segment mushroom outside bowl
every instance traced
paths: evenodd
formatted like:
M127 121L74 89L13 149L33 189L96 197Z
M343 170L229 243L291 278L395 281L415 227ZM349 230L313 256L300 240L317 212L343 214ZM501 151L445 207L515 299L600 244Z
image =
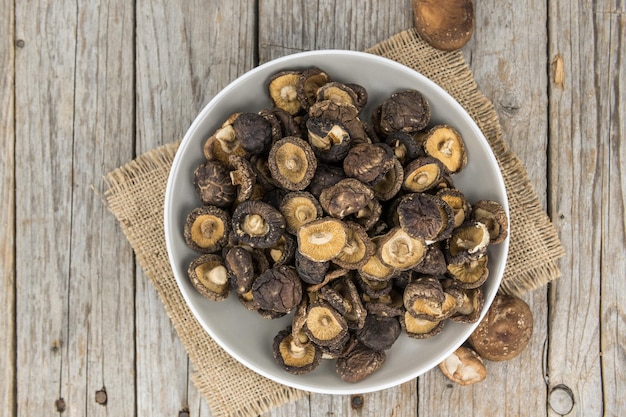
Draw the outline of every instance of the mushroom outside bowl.
M361 84L368 92L368 103L360 114L363 120L368 120L373 109L394 92L407 89L419 90L430 103L431 117L429 125L444 124L453 127L463 138L467 153L467 166L454 177L454 184L470 201L491 200L499 202L508 214L508 203L503 179L496 160L483 134L465 110L440 87L419 73L396 62L371 54L339 50L323 50L294 54L268 62L244 74L219 92L198 115L184 137L175 157L167 185L164 210L165 235L169 259L177 282L187 304L206 332L227 352L239 362L256 372L279 383L311 392L334 394L366 393L392 387L419 376L437 365L465 341L477 325L447 321L441 333L431 338L419 340L411 338L403 333L386 353L386 360L382 367L370 376L353 383L345 382L336 375L335 360L323 360L318 369L303 375L295 375L285 372L273 358L272 345L275 335L290 325L293 312L281 318L270 320L245 309L233 293L224 301L212 301L201 295L193 286L187 272L189 264L200 255L187 246L184 235L187 214L201 205L194 190L193 177L194 169L204 161L203 146L207 138L232 114L238 112L257 112L272 105L266 89L271 76L283 70L301 70L312 67L320 67L335 81ZM505 267L509 241L507 237L502 243L488 246L488 277L482 288L485 296L481 317L485 314L499 287Z

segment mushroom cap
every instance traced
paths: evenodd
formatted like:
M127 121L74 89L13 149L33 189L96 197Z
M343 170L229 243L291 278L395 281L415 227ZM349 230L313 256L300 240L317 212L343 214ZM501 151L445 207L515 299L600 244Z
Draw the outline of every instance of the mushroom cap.
M425 40L429 45L437 49L445 51L452 51L460 49L469 41L473 33L474 19L473 0L413 0L413 7L414 25L421 38Z
M436 278L431 276L422 276L409 283L405 289L403 295L404 305L407 311L416 318L423 318L436 322L444 310L444 304L446 297L440 281Z
M393 166L393 155L390 155L383 147L368 143L358 143L350 148L343 161L343 169L347 176L354 178L364 183L370 183L385 174Z
M447 271L447 265L443 251L442 251L437 244L427 245L426 253L422 260L411 269L418 273L428 275L444 275Z
M416 318L406 310L400 317L400 322L403 329L409 337L416 339L426 339L438 335L442 331L445 324L445 320L429 320L425 318Z
M440 363L439 367L443 374L449 379L457 384L465 386L474 384L480 382L486 378L487 374L487 370L481 357L473 350L465 346L461 346L454 352Z
M323 213L322 207L318 201L311 193L304 191L295 191L285 195L279 205L279 210L284 216L286 223L287 231L295 235L302 225L322 217Z
M411 134L403 132L393 132L385 138L385 143L391 147L394 155L403 165L415 159L420 155L421 147Z
M364 345L376 351L383 351L389 349L397 339L401 333L402 329L398 319L395 317L384 317L368 314L365 320L364 326L355 333L358 340Z
M226 299L230 291L228 276L228 272L221 256L213 254L204 254L191 262L188 268L188 275L192 284L197 291L205 297L213 301L222 301Z
M306 321L305 330L310 339L316 344L320 346L331 346L341 342L348 331L347 324L345 320L331 305L324 301L317 301L310 304L308 308Z
M461 226L470 216L471 210L472 210L471 205L463 193L463 192L455 188L442 188L437 191L436 195L448 204L452 208L454 216L454 228Z
M308 134L308 141L311 145L313 150L319 161L326 163L333 163L342 161L349 152L351 141L350 134L340 121L323 118L309 118L306 122Z
M205 205L213 205L222 208L228 207L235 199L237 195L236 187L232 184L229 171L225 165L218 161L209 160L195 168L193 184L200 201Z
M195 251L202 253L207 253L216 252L225 247L228 242L228 236L231 230L230 217L227 212L215 206L204 206L193 209L188 215L184 227L184 236L186 244Z
M412 268L420 262L424 257L426 253L426 245L424 239L420 238L415 238L410 235L400 227L396 227L380 237L377 248L378 256L382 263L398 270L406 270Z
M309 109L311 105L315 103L317 99L317 91L323 86L331 81L330 76L320 68L314 67L302 71L298 80L297 87L297 91L298 97L302 106L305 110Z
M323 190L319 198L319 202L326 213L336 218L341 219L366 207L374 197L374 193L371 188L354 178L346 178L328 188Z
M345 245L339 253L333 258L333 262L343 268L348 269L357 269L365 264L375 251L375 247L365 229L356 222L345 222L347 239Z
M360 381L377 371L382 366L386 359L386 355L384 351L378 351L370 348L360 343L348 353L338 358L335 365L336 372L343 381L353 383Z
M452 174L460 171L467 165L467 155L464 142L460 134L452 127L445 125L436 125L429 130L424 139L423 146L426 154L440 160L446 169L447 173Z
M372 188L377 199L381 201L388 201L395 197L401 189L404 178L404 171L401 162L395 156L392 160L392 165L388 171L382 176L380 180L374 184Z
M380 105L379 126L380 131L387 135L397 131L408 133L419 131L425 128L429 123L431 114L429 101L417 90L408 89L394 93Z
M325 84L318 89L316 95L316 101L320 101L329 100L336 104L344 104L344 103L352 105L358 108L358 98L355 92L349 87L341 82L333 81Z
M256 154L261 153L267 150L272 140L272 131L270 123L258 113L245 112L240 114L233 122L232 126L239 144L243 150L250 154Z
M446 170L440 160L428 156L424 156L415 159L408 164L404 169L404 178L402 186L406 191L413 192L423 192L434 188L440 181Z
M527 303L518 297L501 294L497 294L485 316L471 335L468 340L471 345L482 358L494 361L502 361L509 360L520 354L530 341L533 328L533 318L531 310Z
M325 164L318 164L316 171L307 189L318 199L323 190L346 178L346 176L341 167Z
M234 246L228 250L224 258L225 265L229 273L229 277L231 285L236 294L240 295L246 293L251 290L255 278L254 261L251 253L242 246Z
M311 106L308 112L309 117L317 117L340 121L347 130L353 143L368 142L369 140L363 124L359 117L359 109L354 105L346 103L337 104L330 100L317 101L317 102Z
M232 227L235 234L240 241L253 247L258 248L269 248L276 244L284 232L285 228L285 220L281 213L271 205L261 201L255 200L249 200L241 203L234 211L232 215Z
M302 190L308 186L315 173L317 165L317 160L310 145L300 138L294 136L290 136L282 139L273 144L270 150L268 158L268 165L272 178L280 184L280 186L288 190L295 191Z
M473 220L480 222L486 225L490 236L490 244L498 244L505 240L508 234L508 220L505 209L497 202L492 200L479 200L472 205L472 212L471 216Z
M250 162L246 158L236 155L229 155L229 162L231 167L232 167L229 174L233 185L236 186L237 191L237 195L235 199L235 203L240 203L249 199L250 199L253 193L256 182L256 173Z
M397 211L399 225L410 235L417 238L421 237L425 239L427 243L444 239L448 237L452 230L454 217L451 207L440 198L426 193L411 193L404 196L399 200L396 211Z
M474 221L468 221L453 230L452 234L446 243L445 254L449 264L460 264L468 260L475 260L483 256L490 241L490 236L487 227L482 223Z
M317 261L311 260L304 256L297 250L295 252L295 266L298 273L301 278L305 283L314 285L323 282L326 274L330 266L330 261Z
M323 262L331 260L339 254L346 244L347 238L346 226L342 221L329 217L322 218L302 225L297 232L298 248L301 254L305 257L313 261Z
M301 111L302 107L297 91L297 87L301 73L298 71L281 71L281 72L274 74L270 79L268 86L269 95L275 107L281 108L291 114L294 115Z
M300 278L293 267L284 265L277 265L267 270L256 278L252 287L252 294L254 299L259 305L261 309L281 313L288 313L300 303L302 298L303 292Z
M480 287L487 279L489 274L488 265L488 257L486 254L475 259L473 258L469 258L459 263L455 264L451 263L447 265L447 272L457 283L460 288L470 289Z
M321 350L310 342L302 344L295 339L291 327L279 332L274 338L272 348L274 357L278 364L286 371L292 374L300 375L313 371L321 362Z

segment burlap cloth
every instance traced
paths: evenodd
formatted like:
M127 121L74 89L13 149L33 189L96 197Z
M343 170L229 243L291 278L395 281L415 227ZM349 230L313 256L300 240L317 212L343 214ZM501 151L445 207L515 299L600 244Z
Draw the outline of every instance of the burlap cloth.
M271 408L299 398L306 393L279 384L262 377L235 361L208 336L187 306L177 285L168 261L163 226L163 206L167 177L179 142L175 142L150 151L104 177L108 187L105 195L108 206L117 218L141 265L156 289L193 365L193 382L206 400L214 416L236 416L243 417L261 414ZM488 140L499 162L509 197L511 233L509 253L501 291L518 294L541 287L559 276L560 272L555 262L563 253L558 237L529 182L526 171L518 157L511 152L503 140L498 117L492 104L479 90L461 52L449 53L437 51L421 41L414 30L406 30L366 51L387 57L414 69L431 79L448 91L472 116Z

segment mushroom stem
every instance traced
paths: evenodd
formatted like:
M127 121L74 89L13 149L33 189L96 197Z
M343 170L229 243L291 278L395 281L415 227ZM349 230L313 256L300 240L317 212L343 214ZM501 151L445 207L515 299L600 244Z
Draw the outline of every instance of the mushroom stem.
M251 214L247 215L242 225L242 230L246 233L252 236L262 236L268 233L269 227L261 215L257 214Z
M220 286L225 285L228 281L228 274L226 269L222 264L213 268L208 272L207 277L209 281L215 284Z

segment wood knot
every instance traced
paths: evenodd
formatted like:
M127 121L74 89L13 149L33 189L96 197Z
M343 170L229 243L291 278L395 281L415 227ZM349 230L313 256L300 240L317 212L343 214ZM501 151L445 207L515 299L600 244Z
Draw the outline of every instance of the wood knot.
M350 403L352 408L356 410L360 410L363 407L364 403L364 399L362 395L353 395L352 394Z
M189 410L185 409L181 409L183 410L179 411L178 417L190 417L190 415Z
M560 384L553 387L550 392L549 397L549 404L553 411L561 415L566 415L570 413L573 409L575 402L573 391L567 386L563 384Z
M23 48L25 45L25 41L21 39L17 39L19 40L16 40L15 45L17 48Z
M58 398L55 402L55 408L58 413L62 413L64 412L66 408L66 404L63 398L61 397L62 398Z
M108 400L106 389L103 386L103 388L95 392L95 402L101 405L106 405Z

